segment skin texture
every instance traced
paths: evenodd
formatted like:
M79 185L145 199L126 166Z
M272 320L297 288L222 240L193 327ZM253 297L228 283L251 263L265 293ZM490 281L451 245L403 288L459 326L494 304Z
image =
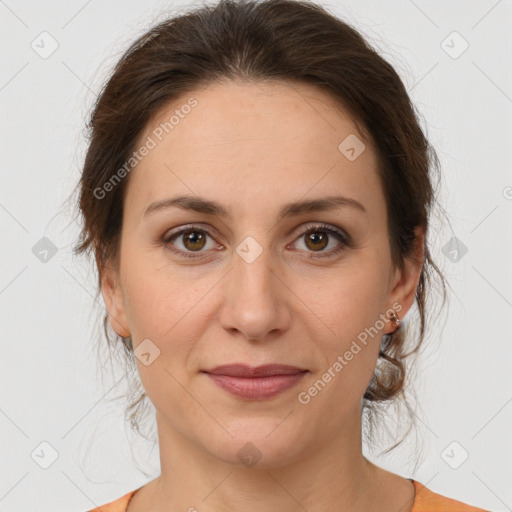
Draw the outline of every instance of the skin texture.
M130 502L128 512L183 510L303 511L348 510L354 511L411 510L414 491L410 481L372 465L361 453L361 401L376 365L382 333L394 332L396 325L389 320L308 404L298 402L298 393L311 387L349 348L360 332L370 327L397 302L401 307L399 315L402 320L412 305L421 269L423 236L420 230L417 260L408 260L405 273L392 268L385 198L377 172L375 154L370 143L355 161L348 160L337 147L351 133L363 137L336 101L325 92L305 83L228 81L210 84L167 105L152 120L138 139L142 144L157 126L193 97L199 103L132 169L125 199L119 265L109 267L102 276L102 290L112 326L121 337L131 335L135 352L142 341L148 338L161 352L148 366L136 359L141 381L156 410L162 474L139 491ZM231 396L200 371L236 361L254 365L283 363L310 370L298 385L271 399L251 401ZM145 209L154 201L184 194L196 195L220 202L231 212L231 219L173 208L142 217ZM327 212L311 212L279 221L276 214L285 203L335 194L355 199L365 207L366 213L346 205ZM343 230L353 242L334 255L327 254L343 243L328 233L328 243L307 243L306 229L321 223ZM193 222L209 232L205 241L190 243L182 234L166 244L162 238ZM249 264L235 250L247 236L252 236L263 252ZM242 464L237 453L249 441L257 448L261 458L252 468ZM181 257L169 251L171 245L198 258Z

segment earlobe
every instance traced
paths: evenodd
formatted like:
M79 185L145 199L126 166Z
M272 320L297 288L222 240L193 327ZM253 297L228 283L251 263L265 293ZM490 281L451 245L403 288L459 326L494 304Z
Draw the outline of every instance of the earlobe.
M392 303L399 303L402 307L398 316L402 320L412 306L414 302L424 261L424 233L421 227L415 228L416 240L415 253L405 260L405 269L402 271L398 271L398 279L391 293Z
M101 290L102 294L108 314L110 323L113 329L119 336L124 337L130 336L130 332L128 328L128 324L126 318L123 293L121 287L118 283L118 277L116 272L110 268L105 268L101 280Z

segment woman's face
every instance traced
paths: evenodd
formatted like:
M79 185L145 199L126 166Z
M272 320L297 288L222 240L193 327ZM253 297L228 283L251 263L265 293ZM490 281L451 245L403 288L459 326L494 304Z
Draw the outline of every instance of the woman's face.
M130 175L125 198L118 273L105 272L101 286L113 327L121 336L131 335L141 381L156 410L160 436L177 436L216 458L234 464L244 463L240 455L252 455L260 466L283 465L329 445L342 428L351 437L360 427L361 400L374 371L382 335L396 330L389 318L392 310L402 318L412 305L421 267L409 261L406 272L395 271L391 264L385 197L377 174L376 154L368 144L364 147L354 124L333 99L320 90L307 84L226 82L211 84L163 108L140 137L137 149L144 156ZM220 386L206 371L225 364L267 365L277 363L308 370L296 378L275 378L292 386L272 396L238 396ZM284 207L333 197L344 196L348 202L333 201L328 208ZM191 198L167 207L151 207L179 196ZM223 212L204 206L202 201L215 202ZM176 233L187 227L189 235Z

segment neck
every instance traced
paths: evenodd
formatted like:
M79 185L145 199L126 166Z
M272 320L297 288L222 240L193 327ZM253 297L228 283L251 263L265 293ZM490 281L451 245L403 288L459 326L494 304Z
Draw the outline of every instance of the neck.
M359 511L378 510L378 503L370 501L377 496L377 467L363 457L361 446L361 418L360 409L350 416L342 429L323 439L317 439L314 444L295 451L295 456L288 460L286 456L267 459L264 465L257 464L247 467L226 462L213 455L205 447L176 431L165 419L157 414L157 420L160 450L161 475L154 481L150 498L152 511L165 512L176 510L215 512L222 510L243 510L247 512L278 512L319 512L329 509Z

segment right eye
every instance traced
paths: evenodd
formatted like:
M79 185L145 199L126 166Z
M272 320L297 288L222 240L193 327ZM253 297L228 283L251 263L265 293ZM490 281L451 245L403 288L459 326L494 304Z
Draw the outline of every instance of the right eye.
M193 258L202 257L199 255L194 255L193 253L206 252L202 250L207 244L207 237L213 238L208 231L205 230L196 226L188 226L178 231L164 237L162 241L169 250L183 257ZM176 240L180 241L183 248L177 248L174 244L175 239ZM210 249L214 248L216 244L212 242Z

